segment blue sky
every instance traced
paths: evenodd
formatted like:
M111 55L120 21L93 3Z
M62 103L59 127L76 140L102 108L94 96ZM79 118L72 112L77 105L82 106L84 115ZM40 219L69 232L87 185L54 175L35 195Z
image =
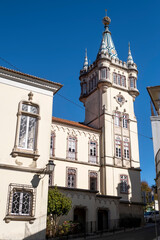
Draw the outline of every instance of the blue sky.
M101 41L103 29L102 19L105 14L105 9L107 9L111 22L110 28L112 36L119 58L124 61L127 61L128 45L129 40L131 45L132 56L138 67L139 72L138 79L138 87L140 94L137 98L135 104L135 111L138 122L138 132L143 135L151 137L150 112L150 100L146 88L148 86L160 85L159 81L160 71L160 62L159 58L160 54L160 13L159 15L160 3L158 0L151 1L145 0L124 1L114 0L111 1L105 0L24 0L1 0L1 9L0 20L1 24L0 33L0 58L4 58L23 72L48 79L53 81L62 83L64 86L59 93L82 107L84 106L79 102L80 89L79 72L83 65L85 48L88 48L88 56L92 63L95 60ZM155 171L152 140L139 135L139 143L141 167L142 170L141 175L142 180L146 180L150 185L154 184ZM84 110L76 105L57 95L54 98L54 106L53 114L58 117L75 121L84 121ZM5 67L12 68L12 67L0 59L0 65Z

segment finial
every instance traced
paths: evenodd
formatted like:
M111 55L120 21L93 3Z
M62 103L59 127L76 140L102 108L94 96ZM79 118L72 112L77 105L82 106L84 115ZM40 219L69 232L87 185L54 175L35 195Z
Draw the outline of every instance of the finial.
M107 51L106 45L104 40L104 36L103 36L100 48L99 53L101 54L105 54Z
M107 9L105 9L105 16L102 21L105 26L108 26L110 24L111 20L107 15Z
M88 69L88 62L87 51L87 47L85 50L85 58L84 62L83 69L87 71Z
M128 57L127 62L128 66L129 64L133 64L134 63L131 52L130 47L130 41L128 44Z
M130 52L130 42L128 42L128 48Z

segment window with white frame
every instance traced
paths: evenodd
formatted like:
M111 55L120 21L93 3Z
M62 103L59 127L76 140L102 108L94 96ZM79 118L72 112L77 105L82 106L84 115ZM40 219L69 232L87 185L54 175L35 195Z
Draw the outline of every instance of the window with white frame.
M77 173L76 169L72 168L67 168L67 187L72 188L76 188L76 173Z
M20 216L32 217L34 216L35 206L35 189L31 186L26 185L10 184L9 189L9 198L8 211L7 216L13 216L17 217Z
M114 123L115 125L119 127L120 125L120 113L119 112L115 112Z
M101 79L106 79L106 68L102 68L104 69L101 69Z
M19 133L18 148L20 148L34 151L35 150L36 142L37 124L39 110L38 106L30 104L31 103L22 103L21 106L21 116Z
M120 193L128 193L128 176L126 175L120 175Z
M136 88L136 79L133 77L131 77L129 78L130 82L130 88Z
M89 171L89 178L90 190L92 191L96 191L97 189L97 174L98 176L97 172L93 172L95 171L91 172L93 171Z
M123 145L124 157L125 159L129 159L130 157L130 149L129 138L123 138Z
M128 115L127 114L123 114L122 120L122 124L123 128L126 128L127 130L128 126Z
M72 159L76 159L76 149L77 145L76 147L77 143L76 138L74 137L68 137L68 158Z
M121 74L120 76L118 73L117 78L118 85L121 85Z
M121 158L121 154L122 150L121 152L122 145L121 138L120 136L115 136L115 154L117 158Z
M115 73L113 73L113 83L117 84L117 74Z
M106 68L106 73L107 79L110 79L110 69L108 68Z
M124 87L126 87L126 80L125 76L121 76L121 85Z
M55 155L55 133L53 132L51 132L50 146L50 157L54 157Z
M96 163L97 159L97 143L94 141L90 141L89 146L89 162L94 163Z

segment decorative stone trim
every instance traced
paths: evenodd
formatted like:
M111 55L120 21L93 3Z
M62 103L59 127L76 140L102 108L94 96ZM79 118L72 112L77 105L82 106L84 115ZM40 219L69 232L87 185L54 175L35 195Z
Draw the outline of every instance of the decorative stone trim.
M28 221L32 224L35 219L35 213L36 195L36 189L34 188L30 185L15 184L11 183L9 186L8 194L7 207L7 213L4 219L6 223L8 223L12 220L19 221ZM19 212L17 213L13 213L12 210L12 205L14 193L17 191L18 192L30 192L31 196L30 202L29 207L30 205L30 213L25 215L23 212L23 214Z

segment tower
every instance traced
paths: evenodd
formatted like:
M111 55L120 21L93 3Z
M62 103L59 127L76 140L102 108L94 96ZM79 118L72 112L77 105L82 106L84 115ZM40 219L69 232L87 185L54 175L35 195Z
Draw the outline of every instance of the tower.
M137 87L137 76L138 72L137 67L133 60L129 43L128 57L127 62L120 61L113 42L109 28L111 20L107 15L103 18L104 30L100 47L95 61L90 65L88 65L87 53L85 56L85 60L83 68L80 72L80 78L81 90L80 101L85 105L85 119L84 123L87 125L101 130L100 153L100 190L102 195L121 196L120 202L121 204L120 213L121 217L128 214L136 215L142 215L142 209L140 183L140 169L137 126L137 122L134 111L134 103L135 99L139 94Z

